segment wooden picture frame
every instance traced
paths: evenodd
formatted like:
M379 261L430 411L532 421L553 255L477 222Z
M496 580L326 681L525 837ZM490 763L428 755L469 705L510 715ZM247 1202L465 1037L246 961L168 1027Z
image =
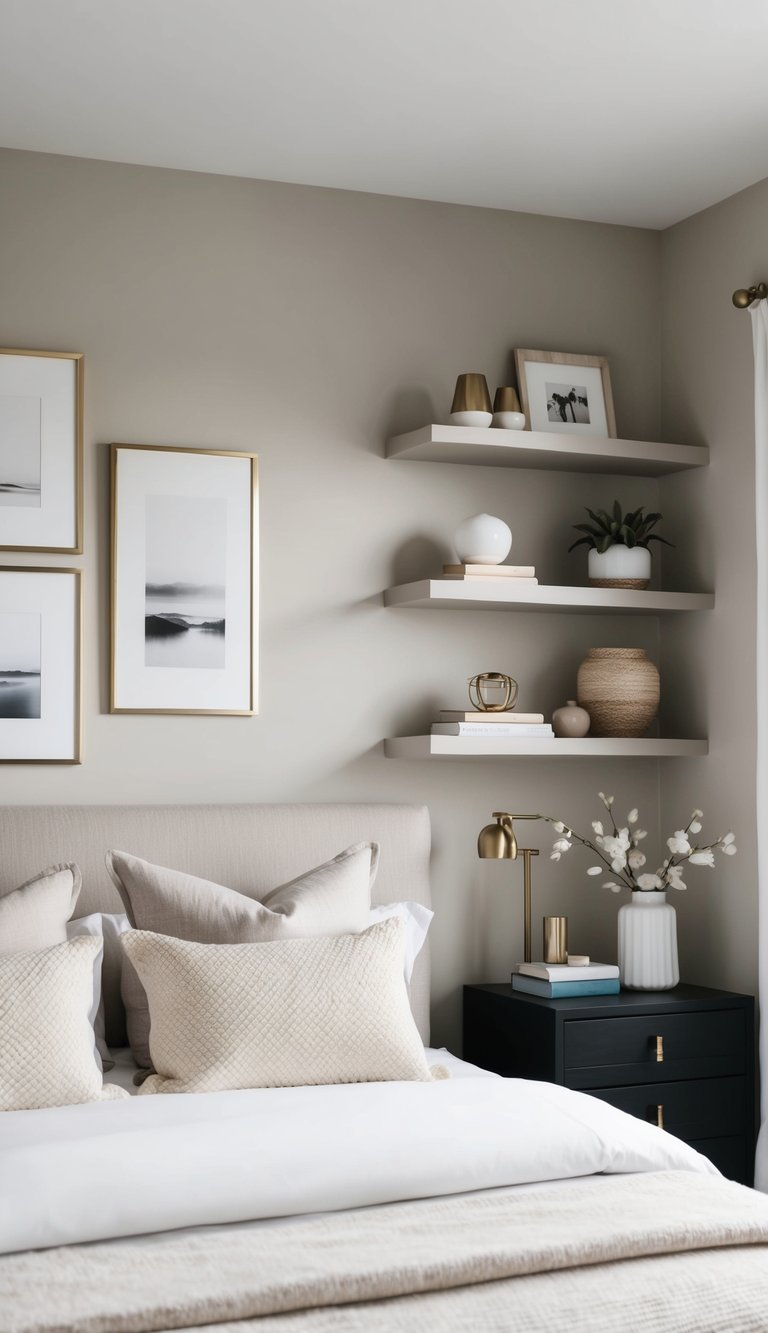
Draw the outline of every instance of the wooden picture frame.
M83 428L84 354L0 348L0 550L79 554L83 551Z
M257 612L258 458L254 453L166 446L115 444L111 445L111 713L254 715L257 710L258 617Z
M0 763L29 764L79 764L82 760L82 571L63 567L0 566Z
M515 361L522 409L526 416L527 428L532 431L567 433L571 435L593 435L610 438L617 438L614 406L607 358L603 356L549 352L529 349L515 349ZM564 367L559 375L556 367Z

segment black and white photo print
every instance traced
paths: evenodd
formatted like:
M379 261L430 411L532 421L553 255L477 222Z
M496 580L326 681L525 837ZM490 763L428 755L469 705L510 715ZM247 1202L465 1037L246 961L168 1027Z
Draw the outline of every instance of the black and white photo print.
M34 612L0 612L0 719L39 719L41 715L41 615Z
M587 388L583 385L573 385L558 383L547 383L546 387L548 420L552 422L579 424L590 424L589 404Z
M0 507L41 507L41 400L38 396L0 395Z
M147 495L146 505L145 664L151 668L224 668L226 653L225 590L227 534L227 506L224 498L163 495Z

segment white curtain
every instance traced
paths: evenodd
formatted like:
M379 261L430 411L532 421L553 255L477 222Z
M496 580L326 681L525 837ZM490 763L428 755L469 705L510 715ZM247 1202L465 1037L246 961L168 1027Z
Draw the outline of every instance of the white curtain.
M768 811L768 707L765 687L768 682L768 513L768 301L763 300L750 306L752 324L755 370L755 415L756 471L755 475L757 554L757 629L756 640L757 662L757 773L756 778L757 854L759 903L758 945L759 949L759 990L761 1014L759 1049L760 1056L761 1126L757 1148L755 1186L768 1193L768 835L765 816Z

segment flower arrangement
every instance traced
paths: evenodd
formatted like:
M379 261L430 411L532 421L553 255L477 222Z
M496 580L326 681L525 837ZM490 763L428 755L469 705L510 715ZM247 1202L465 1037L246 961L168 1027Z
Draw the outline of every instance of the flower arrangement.
M541 816L553 825L558 837L554 842L551 859L557 862L576 843L589 848L603 863L587 868L587 875L594 877L605 874L607 868L614 878L605 880L602 886L618 893L624 888L647 892L664 892L668 889L685 890L687 886L683 879L683 866L715 866L715 849L728 856L736 855L735 835L730 831L708 844L699 845L695 840L702 830L703 811L695 808L686 827L675 831L666 841L668 853L662 864L652 873L643 870L648 860L640 846L648 833L638 825L639 814L636 808L629 810L625 827L618 827L613 811L614 797L600 792L599 796L611 821L607 831L602 821L596 820L591 824L595 839L585 838L563 823L550 816Z
M634 511L623 513L619 502L615 499L611 514L601 509L594 511L587 507L586 512L594 522L573 525L576 530L586 534L575 541L568 549L572 550L581 545L586 545L603 555L613 545L623 545L629 548L640 547L648 548L650 543L654 541L669 545L674 545L651 531L663 516L659 513L645 514L643 505Z

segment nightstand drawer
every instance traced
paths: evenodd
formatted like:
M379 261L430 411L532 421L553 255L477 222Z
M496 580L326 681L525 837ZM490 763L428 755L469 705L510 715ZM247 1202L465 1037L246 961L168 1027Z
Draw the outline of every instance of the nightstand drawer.
M642 1017L596 1018L569 1021L564 1024L564 1083L569 1087L583 1089L640 1083L670 1082L674 1080L715 1078L746 1073L747 1036L743 1011L739 1009L723 1009L706 1012L662 1013Z
M664 1129L686 1141L713 1139L719 1136L733 1136L744 1131L745 1078L721 1078L609 1089L590 1089L591 1094L632 1115L653 1124L658 1124L660 1106Z

